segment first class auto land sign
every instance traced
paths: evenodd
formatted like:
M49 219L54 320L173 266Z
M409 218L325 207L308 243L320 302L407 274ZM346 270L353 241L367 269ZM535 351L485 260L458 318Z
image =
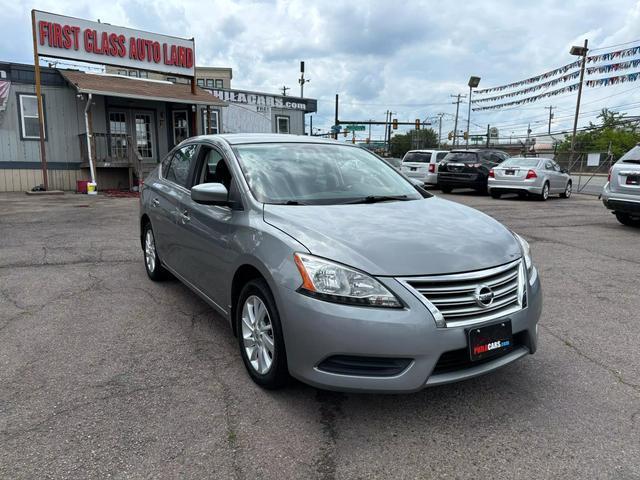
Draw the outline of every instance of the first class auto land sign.
M35 33L38 55L94 63L155 71L187 76L195 76L194 40L190 40L147 32L34 10L35 26Z

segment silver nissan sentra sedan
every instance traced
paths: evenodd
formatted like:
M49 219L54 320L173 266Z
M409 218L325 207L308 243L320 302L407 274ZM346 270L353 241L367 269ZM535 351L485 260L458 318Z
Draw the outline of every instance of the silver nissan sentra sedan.
M493 198L500 198L503 193L517 193L521 195L533 195L544 201L552 194L558 194L562 198L570 198L572 191L572 179L568 171L562 168L553 160L544 158L528 157L513 157L506 160L498 166L494 167L489 171L488 182L488 190Z
M377 156L358 147L310 137L264 134L199 136L180 143L146 179L141 193L140 228L147 276L156 281L173 274L227 319L238 340L239 351L251 379L265 388L283 387L290 375L316 387L346 391L407 392L485 374L536 351L542 300L539 278L526 241L490 217L471 208L436 197L416 186Z

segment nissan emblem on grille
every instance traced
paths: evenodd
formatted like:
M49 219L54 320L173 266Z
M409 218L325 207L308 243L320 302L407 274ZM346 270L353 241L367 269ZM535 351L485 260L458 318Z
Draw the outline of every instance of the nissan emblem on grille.
M478 305L482 307L487 307L491 305L494 298L494 294L493 290L489 287L485 285L480 285L476 287L474 293L474 297Z

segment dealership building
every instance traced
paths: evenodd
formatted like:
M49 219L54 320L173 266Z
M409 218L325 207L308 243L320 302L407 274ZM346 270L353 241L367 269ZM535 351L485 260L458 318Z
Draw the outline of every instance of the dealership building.
M305 114L316 112L316 100L231 89L231 69L213 68L191 66L189 73L181 75L180 66L146 65L152 60L133 62L127 58L114 72L113 67L81 70L39 67L43 118L42 143L36 91L36 74L34 65L0 62L0 191L25 191L43 183L42 147L45 153L49 189L75 190L77 181L94 178L100 190L130 188L156 166L173 147L189 136L212 133L280 133L305 134ZM75 22L78 27L68 27L72 41L74 28L79 32L76 39L82 42L82 32L93 28L93 38L101 38L95 28L111 29L125 38L131 38L139 32L81 20L46 14L43 21L50 25ZM47 58L57 42L49 40L46 31L38 38ZM74 53L71 45L71 55L76 60L97 63L95 53ZM64 24L59 44L65 48ZM119 45L115 41L112 53L118 54ZM175 56L180 60L188 61L188 56ZM153 38L153 34L142 33L145 38ZM50 26L50 33L61 31Z

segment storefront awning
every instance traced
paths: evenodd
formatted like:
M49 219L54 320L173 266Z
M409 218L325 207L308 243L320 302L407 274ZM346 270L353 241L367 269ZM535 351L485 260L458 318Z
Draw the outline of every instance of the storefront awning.
M219 106L226 106L227 104L203 89L196 87L196 94L191 93L191 85L126 77L117 75L88 73L72 70L58 70L63 76L80 93L90 93L94 95L98 95L138 99L177 103Z

